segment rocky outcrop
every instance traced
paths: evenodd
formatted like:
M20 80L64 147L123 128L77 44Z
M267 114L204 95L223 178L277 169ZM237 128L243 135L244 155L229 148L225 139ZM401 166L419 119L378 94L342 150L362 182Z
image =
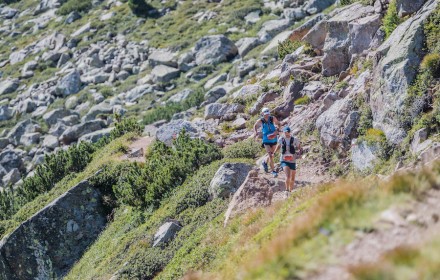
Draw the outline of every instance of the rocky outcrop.
M198 65L211 64L216 65L222 62L228 61L234 57L238 54L238 50L235 44L229 39L223 35L212 35L203 37L197 42L194 48L195 57L195 61Z
M55 200L22 224L8 236L3 239L0 244L0 278L5 279L17 279L17 280L62 278L98 236L105 226L107 221L100 191L96 189L87 181L83 181Z
M106 127L106 123L104 121L100 120L92 120L94 121L89 121L73 126L69 128L63 132L59 139L61 143L67 144L67 145L77 141L81 136L100 130Z
M439 1L431 0L425 4L421 10L396 28L396 29L384 43L380 46L375 55L376 61L376 65L374 69L372 91L370 101L371 108L373 113L374 127L384 131L388 140L389 141L396 144L401 142L406 136L405 130L400 128L399 119L399 115L403 113L404 105L404 101L407 95L407 91L416 76L418 67L424 55L424 39L423 24L436 7ZM420 112L411 112L415 117Z
M175 236L182 228L181 224L179 222L175 221L170 221L163 224L154 235L153 246L154 247L170 242Z
M248 164L240 163L225 163L219 168L210 183L209 191L211 198L222 198L224 199L229 198L230 195L234 194L244 181L249 172L252 168L252 166Z
M356 111L352 111L353 105L352 96L347 96L346 98L335 101L331 107L317 118L316 127L320 132L320 137L322 144L333 149L339 148L340 146L345 149L349 149L350 140L355 136L357 124L359 117L359 113Z
M378 155L379 149L378 145L373 144L369 144L364 141L357 143L357 142L353 145L351 153L351 158L354 168L359 171L364 171L372 169L378 161Z
M216 103L212 103L205 107L205 113L204 115L205 119L212 119L210 118L217 119L224 118L237 113L241 113L243 112L245 107L243 105L239 104L228 104Z

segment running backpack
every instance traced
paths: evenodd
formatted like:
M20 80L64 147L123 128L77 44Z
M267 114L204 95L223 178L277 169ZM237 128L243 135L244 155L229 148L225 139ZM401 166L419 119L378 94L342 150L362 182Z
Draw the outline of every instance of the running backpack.
M267 122L264 118L261 118L262 125L265 125L265 123L268 127L269 132L271 131L270 126L270 124L273 124L273 116L270 116Z
M291 154L295 155L296 152L294 144L294 137L291 137L290 140L289 147L290 145L289 149ZM287 150L287 145L286 140L283 136L282 141L282 154L285 154Z

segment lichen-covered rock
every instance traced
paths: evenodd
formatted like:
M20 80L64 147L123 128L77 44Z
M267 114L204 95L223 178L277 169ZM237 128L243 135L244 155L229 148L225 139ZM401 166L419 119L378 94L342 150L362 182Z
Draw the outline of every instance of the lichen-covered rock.
M244 112L245 107L243 105L239 104L230 104L216 103L212 103L205 107L205 113L204 115L205 119L221 119L221 118L231 114L241 113Z
M431 0L425 4L421 10L396 28L387 40L380 46L375 55L376 61L372 80L376 82L373 83L370 99L370 103L373 115L374 127L383 130L389 142L397 144L401 142L406 136L406 131L399 126L399 119L404 107L404 101L407 95L408 88L414 80L418 71L418 67L424 55L424 44L425 38L424 33L423 24L435 9L439 1ZM420 112L411 112L415 117Z
M0 278L21 280L36 279L59 279L64 276L98 236L105 226L107 221L100 191L90 185L89 181L84 181L75 186L23 223L0 243Z
M353 145L351 152L351 157L353 165L356 170L363 171L370 169L374 167L378 160L378 155L379 149L378 145L369 144L363 141L354 145Z
M59 81L56 88L56 93L58 96L62 96L64 97L79 92L81 87L81 81L79 72L76 70L71 72L59 80Z
M173 138L174 140L182 130L185 130L191 137L195 137L199 136L199 132L196 126L192 123L188 121L184 120L174 120L162 126L157 130L156 135L157 139L162 142L168 145L172 145Z
M106 127L106 123L104 121L100 120L92 120L94 121L89 121L70 127L63 132L59 139L61 143L67 144L67 145L78 140L81 136L100 130Z
M217 198L229 198L230 195L235 193L244 181L249 172L252 168L252 166L248 164L242 163L225 163L219 168L211 181L209 189L210 196L214 199Z

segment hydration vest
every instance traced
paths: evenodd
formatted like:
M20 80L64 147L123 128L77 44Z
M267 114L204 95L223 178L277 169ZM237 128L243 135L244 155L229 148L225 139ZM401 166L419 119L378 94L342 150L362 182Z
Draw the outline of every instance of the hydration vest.
M290 153L294 155L295 155L296 152L294 144L294 138L292 135L290 138L289 149ZM287 145L286 140L283 136L282 141L282 154L285 154L287 150Z

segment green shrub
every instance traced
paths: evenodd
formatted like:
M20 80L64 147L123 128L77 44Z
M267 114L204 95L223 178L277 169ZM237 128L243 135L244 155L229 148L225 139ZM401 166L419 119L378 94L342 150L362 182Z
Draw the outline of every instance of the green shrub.
M146 125L153 123L160 120L167 120L167 121L171 120L172 116L177 113L187 110L193 107L199 106L204 100L204 95L201 90L197 90L181 103L176 103L172 102L165 104L167 105L157 107L152 109L146 113L143 119L143 123Z
M361 106L360 111L360 117L359 121L358 130L359 135L366 135L368 130L369 129L373 127L373 120L372 111L369 105L367 104L365 104Z
M440 53L440 6L437 5L437 9L433 12L424 26L424 31L426 38L426 43L428 50L432 53Z
M200 139L192 139L183 131L173 143L173 147L169 147L159 141L154 144L146 155L146 163L142 166L135 163L128 165L122 174L118 183L114 188L114 192L118 201L131 206L145 208L143 207L156 208L162 199L172 190L183 183L185 179L200 167L220 158L221 154L218 148L211 144L206 143Z
M148 5L145 0L128 0L128 4L134 15L144 17L148 16L148 13L152 10L152 6Z
M440 76L440 54L438 53L430 53L432 54L427 54L424 58L421 64L421 70L427 72L435 78L439 78Z
M296 104L294 105L305 105L309 104L311 100L309 96L306 95L302 97L297 99L294 103Z
M246 139L248 140L241 141L233 144L223 149L223 154L225 158L248 158L253 159L257 157L261 151L261 146L258 142L253 139Z
M56 12L60 15L67 15L74 11L81 13L82 12L88 12L92 7L92 1L90 0L69 0L63 4Z
M303 45L303 43L299 41L293 41L289 39L286 40L278 43L278 55L280 59L284 59L285 56L292 53L296 50Z
M128 118L116 123L115 128L111 131L110 136L110 140L112 140L122 136L130 132L132 132L138 135L142 134L143 130L143 127L133 118Z
M383 20L383 26L386 36L387 39L391 34L397 27L402 21L402 19L398 16L396 0L391 0L386 14Z

